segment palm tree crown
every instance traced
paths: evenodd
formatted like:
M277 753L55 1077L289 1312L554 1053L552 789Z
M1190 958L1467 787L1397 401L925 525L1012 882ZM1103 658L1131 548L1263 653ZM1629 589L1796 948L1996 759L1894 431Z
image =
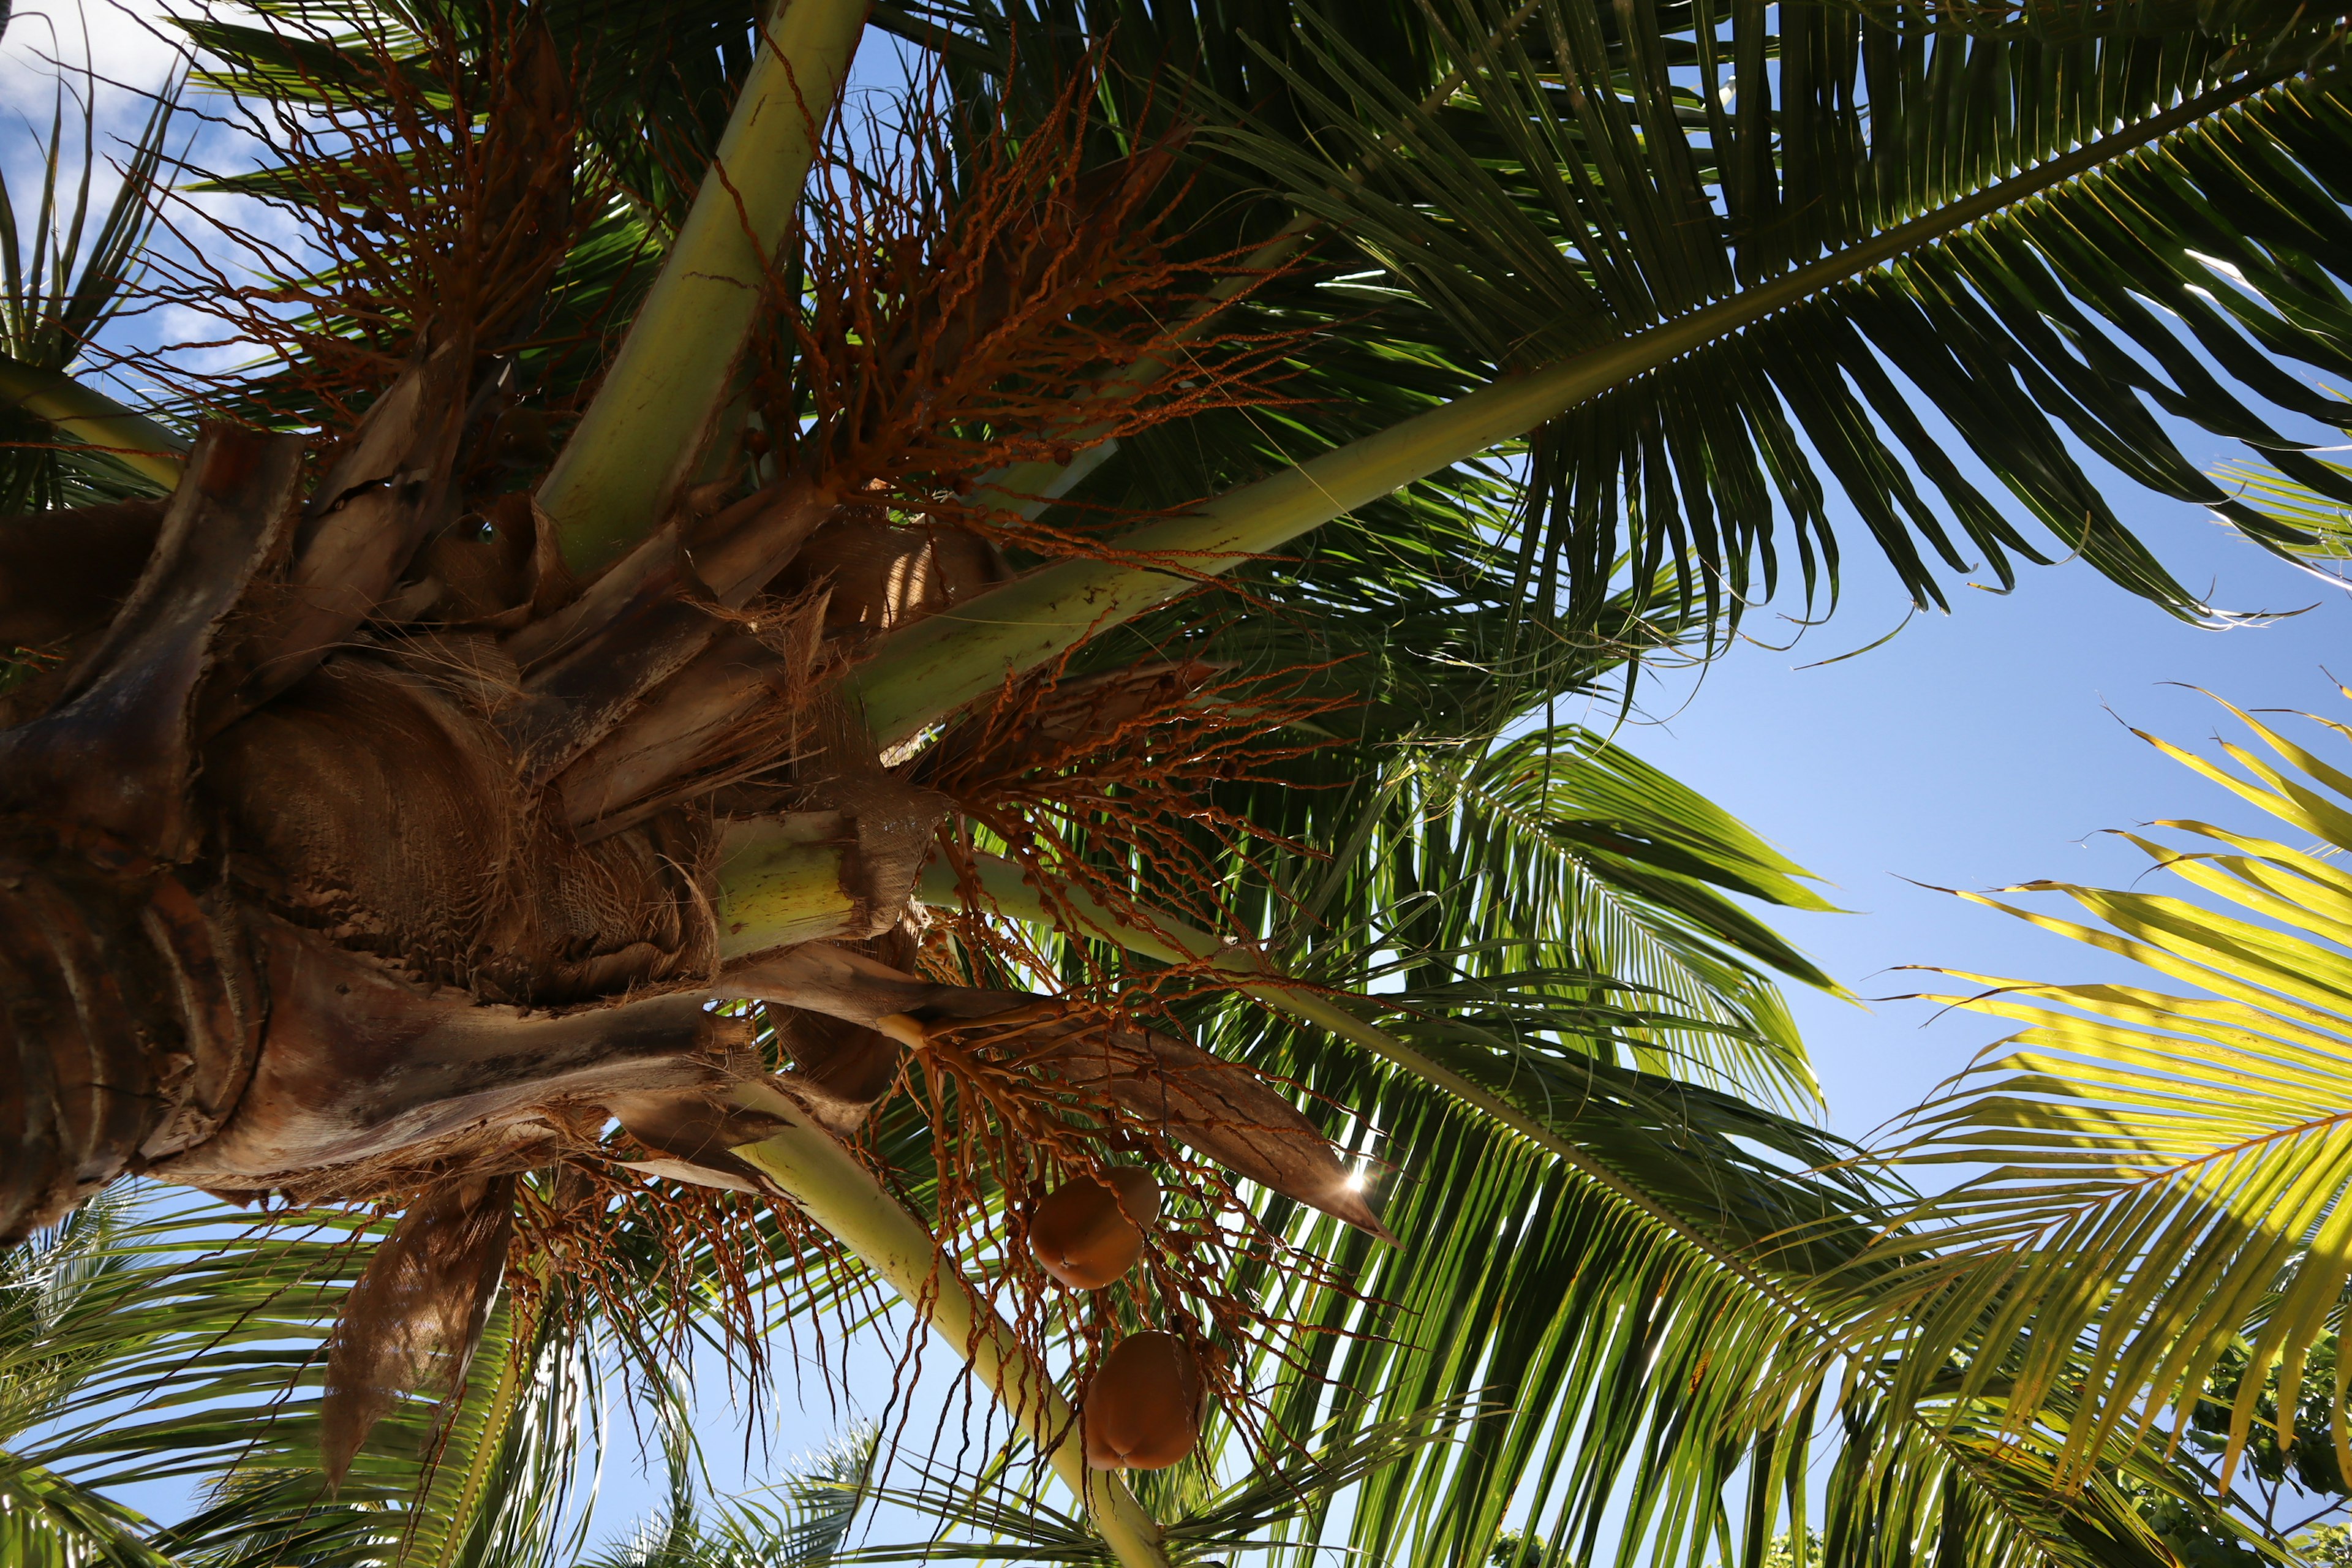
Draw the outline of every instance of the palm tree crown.
M16 1241L5 1528L59 1562L560 1562L562 1494L598 1345L657 1391L697 1331L757 1362L763 1309L855 1323L887 1285L964 1362L1018 1433L1001 1465L916 1490L1006 1555L1158 1564L1249 1548L1305 1562L1339 1542L1391 1563L1555 1561L1767 1562L1813 1536L1836 1563L2167 1563L2182 1530L2257 1538L2168 1432L2240 1354L2219 1464L2226 1487L2266 1386L2296 1386L2336 1304L2337 1181L2284 1163L2224 1195L2176 1171L2168 1093L2051 1070L1931 1111L1929 1151L2017 1163L1932 1202L1807 1121L1815 1089L1778 984L1836 986L1752 910L1827 908L1801 867L1560 706L1631 704L1645 659L1711 654L1771 595L1834 601L1847 511L1921 606L1960 575L2074 556L2175 616L2217 619L2116 514L2104 475L2199 504L2291 559L2341 552L2318 508L2352 495L2304 437L2345 417L2307 379L2347 373L2352 136L2337 14L2280 4L1172 4L273 0L184 21L197 95L249 133L239 167L170 156L159 107L93 248L6 252L7 521L0 524L0 988L12 1005L0 1236ZM2221 978L2221 1005L2048 993L2133 1029L2242 1032L2321 1121L2331 1051L2308 946L2084 892L2153 961ZM677 1505L635 1561L841 1555L853 1505L890 1492L863 1447L768 1518ZM2182 874L2326 938L2325 865L2225 837L2237 855ZM331 1236L131 1215L109 1184L133 1173L302 1212ZM196 310L255 357L233 374L121 335L126 301ZM204 1513L158 1531L94 1489L157 1464L217 1479ZM2170 434L2185 424L2251 447L2284 505L2199 472ZM2020 1152L2077 1122L2116 1135L2054 1178ZM885 39L907 78L880 111L843 87ZM2156 1048L2032 1015L2080 1058ZM265 1387L280 1402L254 1438L222 1414ZM2324 833L2340 811L2262 773Z

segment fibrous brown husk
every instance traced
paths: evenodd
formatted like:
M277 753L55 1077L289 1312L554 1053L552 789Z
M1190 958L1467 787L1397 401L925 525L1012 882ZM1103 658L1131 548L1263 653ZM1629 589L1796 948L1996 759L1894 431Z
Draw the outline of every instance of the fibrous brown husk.
M878 1031L846 1020L798 1008L775 1005L765 1010L778 1046L793 1068L779 1080L828 1131L844 1137L854 1134L896 1083L905 1059L906 1047Z
M32 721L0 734L0 808L93 832L130 849L174 863L189 859L195 846L188 800L195 759L196 713L214 678L215 658L253 583L281 552L299 467L300 443L297 438L262 437L215 426L204 430L139 580L108 629L67 679L57 706Z
M706 1087L738 1070L743 1026L707 1012L698 993L598 1005L641 990L705 982L716 966L709 820L675 808L583 844L525 775L500 725L530 688L490 631L372 633L362 625L407 571L421 523L439 508L460 384L446 354L410 367L298 515L298 441L207 429L122 609L57 689L54 708L0 737L11 805L0 920L17 937L6 959L13 1057L0 1219L13 1233L47 1221L115 1174L137 1168L232 1194L278 1189L303 1200L377 1194L432 1171L509 1172L576 1145L609 1095ZM730 621L675 598L649 610L733 635ZM760 571L759 549L721 536L714 557ZM320 600L305 584L335 562L343 591Z
M138 581L159 537L165 509L163 501L135 500L76 510L68 520L50 513L0 519L0 647L43 648L102 628Z
M247 605L239 635L222 650L221 667L198 721L205 733L213 732L300 681L331 651L341 647L395 588L423 541L454 509L450 473L463 424L471 360L470 343L462 340L445 342L407 368L362 418L357 431L305 504L286 581L276 592Z
M524 776L532 784L549 783L642 709L648 697L704 655L741 618L732 616L768 585L806 537L833 510L828 488L796 477L768 487L705 521L674 521L589 586L569 611L516 635L509 648L524 667L517 700L499 716L499 726L521 759Z
M822 646L822 596L793 601L771 600L739 614L696 658L659 687L647 692L630 714L554 778L564 817L586 841L617 832L689 798L705 797L728 785L759 780L779 785L788 765L805 756L817 694L841 668Z
M831 637L867 635L887 631L945 610L998 584L1008 574L998 553L979 535L953 527L892 525L877 508L850 508L816 531L781 575L777 588L787 593L822 589L830 592L824 629Z
M698 990L550 1011L480 1003L461 989L422 983L377 960L267 916L250 915L263 952L270 1008L247 1091L216 1135L155 1167L160 1177L221 1192L282 1190L297 1201L373 1196L414 1184L428 1170L511 1171L545 1163L591 1135L613 1096L713 1089L752 1069L747 1025L708 1008Z
M188 801L195 758L193 718L225 631L250 584L280 551L299 468L299 443L207 426L151 552L117 616L58 686L57 707L0 736L0 999L9 1013L0 1100L0 1240L47 1223L116 1175L203 1140L236 1103L253 1062L264 1006L237 921L200 872L184 882L173 863L188 860L197 834Z
M562 560L555 525L527 494L520 492L492 499L478 513L468 513L450 522L427 540L415 570L433 594L416 618L492 631L510 630L551 613L572 597L577 590Z
M391 1235L374 1247L364 1271L346 1298L328 1349L320 1438L324 1468L331 1485L338 1484L372 1428L402 1394L439 1391L446 1412L460 1392L505 1267L513 1225L514 1179L503 1176L466 1176L435 1186L409 1206Z
M289 917L489 1000L558 1005L711 972L716 961L716 927L697 889L709 853L708 826L672 816L583 846L514 781L511 758L486 715L499 689L495 646L478 638L413 646L406 658L344 656L221 736L208 751L205 789L221 815L236 863Z

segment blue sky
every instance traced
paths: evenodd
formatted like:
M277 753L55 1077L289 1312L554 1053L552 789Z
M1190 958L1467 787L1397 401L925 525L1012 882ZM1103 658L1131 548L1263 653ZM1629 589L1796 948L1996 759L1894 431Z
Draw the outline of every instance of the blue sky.
M2146 870L2145 857L2099 830L2186 816L2243 822L2252 812L2132 734L2126 724L2199 747L2236 722L2195 686L2247 708L2284 708L2352 719L2326 668L2352 679L2352 607L2342 590L2275 560L2187 505L2116 492L2122 510L2188 584L2234 610L2309 610L2269 625L2202 631L2126 595L2079 563L2028 572L2012 595L1960 590L1951 616L1917 616L1886 645L1824 667L1799 668L1864 646L1903 619L1904 603L1885 570L1859 560L1840 613L1786 653L1742 646L1698 676L1670 677L1620 736L1636 752L1715 798L1832 886L1828 895L1853 914L1774 916L1780 928L1858 995L1879 998L1920 989L1935 978L1895 971L1914 963L2052 981L2123 974L2126 965L1916 883L1976 890L2040 878L2122 885ZM1810 993L1792 996L1829 1101L1831 1125L1857 1136L1906 1108L2001 1033L1992 1021L1908 1002L1874 1002L1865 1009ZM1748 630L1767 641L1785 624L1759 616Z

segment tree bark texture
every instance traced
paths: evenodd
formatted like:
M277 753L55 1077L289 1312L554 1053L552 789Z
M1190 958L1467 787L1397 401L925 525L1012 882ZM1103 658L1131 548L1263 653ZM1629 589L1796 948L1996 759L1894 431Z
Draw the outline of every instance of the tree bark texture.
M714 872L722 837L714 796L744 771L773 770L798 748L821 648L822 588L797 616L781 605L763 641L731 614L760 595L832 508L807 484L777 486L717 518L678 517L608 582L573 589L521 497L475 507L453 481L470 426L467 357L452 344L411 367L303 496L300 440L208 428L171 501L0 524L0 631L49 662L10 693L0 743L0 968L13 1060L0 1096L0 1236L21 1237L120 1174L142 1171L227 1193L362 1198L513 1172L594 1136L609 1097L715 1085L742 1071L746 1026L708 1009L720 963ZM862 938L898 919L920 850L884 844L839 806L803 879L802 935ZM901 840L932 826L900 810L890 829Z
M1021 1063L1045 1115L1076 1097L1102 1117L1147 1123L1243 1175L1382 1234L1315 1127L1254 1073L1153 1029L1054 998L936 983L893 965L891 944L950 802L885 763L834 690L858 649L1000 580L999 558L973 535L900 525L795 472L726 506L686 499L638 547L577 584L528 496L468 494L469 452L495 437L504 372L454 341L418 357L307 482L302 438L207 426L170 502L0 521L0 625L20 651L0 720L0 1242L21 1238L122 1174L142 1173L239 1200L401 1202L409 1213L354 1288L329 1361L332 1462L344 1464L388 1400L464 1363L508 1246L519 1173L577 1161L773 1196L772 1185L730 1151L773 1131L737 1108L746 1089L783 1094L824 1137L852 1134L901 1079L909 1051L978 1051ZM772 1075L755 1052L753 1022L719 1002L754 1001L791 1069ZM615 1120L654 1158L623 1161L604 1130Z

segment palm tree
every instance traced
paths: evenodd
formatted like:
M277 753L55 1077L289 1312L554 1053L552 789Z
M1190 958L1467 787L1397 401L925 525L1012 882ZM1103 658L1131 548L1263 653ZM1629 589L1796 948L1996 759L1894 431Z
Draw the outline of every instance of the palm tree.
M235 378L142 363L182 397L144 416L13 369L22 407L170 495L8 523L10 640L29 644L2 732L12 1063L0 1234L24 1236L131 1171L229 1194L404 1208L344 1303L325 1370L323 1463L341 1470L405 1388L471 1379L509 1250L613 1281L599 1215L653 1178L793 1205L778 1244L814 1274L870 1267L974 1363L1125 1563L1160 1562L1206 1465L1121 1481L1086 1468L1075 1394L1136 1330L1167 1330L1210 1392L1202 1456L1350 1437L1496 1394L1305 1532L1340 1530L1382 1560L1475 1561L1527 1498L1558 1552L1759 1556L1805 1523L1814 1415L1835 1397L1844 1434L1829 1538L1856 1560L2160 1561L2126 1484L2183 1484L2122 1428L2039 1446L1956 1427L1948 1395L1856 1363L1839 1309L1879 1273L1870 1188L1797 1119L1811 1082L1769 974L1828 984L1733 898L1817 906L1799 871L1709 805L1559 715L1665 649L1711 647L1787 575L1834 596L1833 489L1923 605L1952 573L2074 554L2177 615L2208 613L2116 519L2074 448L2290 552L2320 543L2198 475L2150 408L2251 444L2298 484L2342 487L2275 425L2341 416L2283 366L2339 370L2346 120L2332 16L2266 8L1318 6L877 6L918 72L888 135L829 120L867 13L845 2L383 5L278 0L189 34L275 162L191 181L277 204L310 237L238 274L170 200L146 297L214 310L266 359ZM1024 1242L1039 1194L1143 1164L1166 1190L1139 1266L1097 1296L1058 1296ZM1958 465L1922 400L2048 535L2038 545ZM111 574L56 539L125 540Z

